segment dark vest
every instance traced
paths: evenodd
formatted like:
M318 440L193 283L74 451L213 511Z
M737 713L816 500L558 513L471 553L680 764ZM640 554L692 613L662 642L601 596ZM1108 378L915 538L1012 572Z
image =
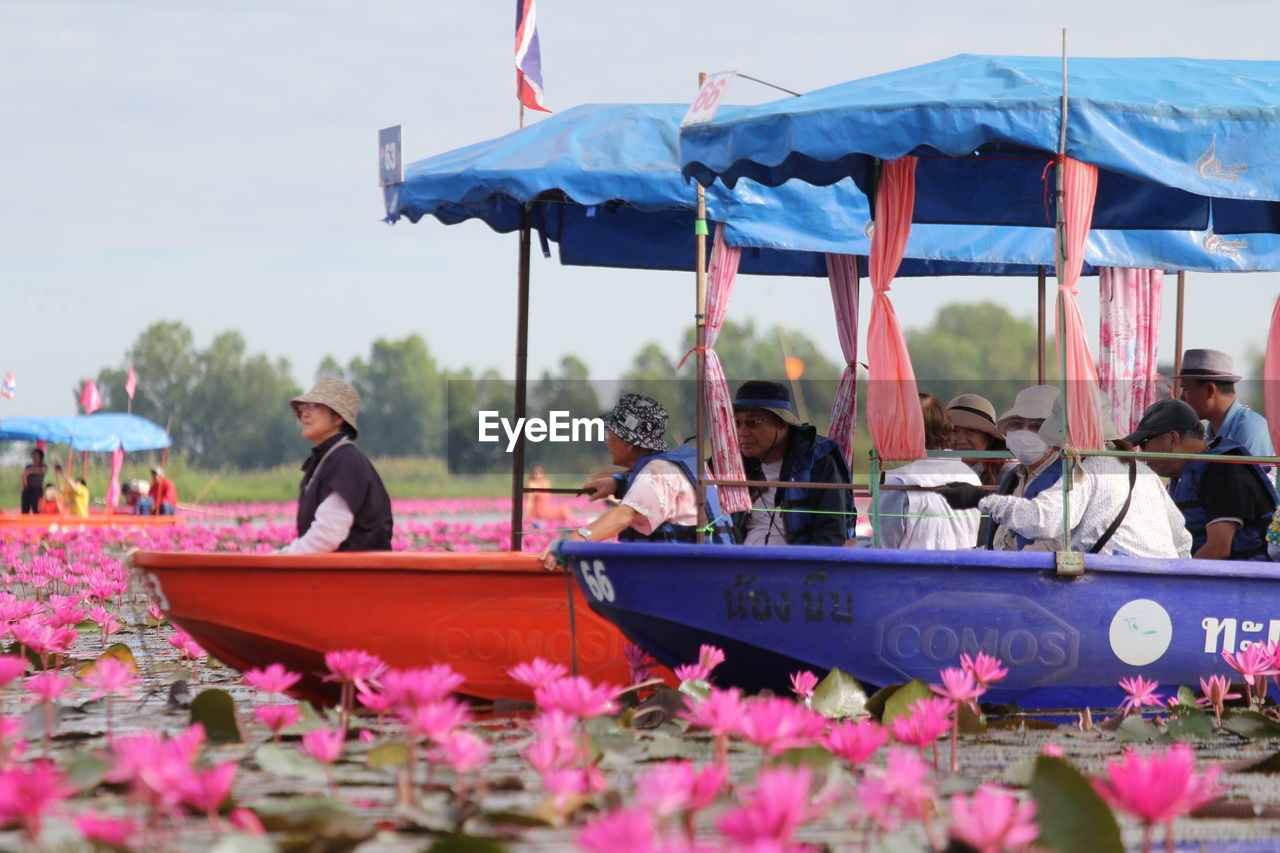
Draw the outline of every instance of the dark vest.
M1192 460L1185 463L1180 476L1169 484L1170 495L1184 516L1186 527L1192 538L1192 553L1200 549L1207 540L1208 515L1200 496L1203 479L1210 464L1242 464L1238 463L1214 463L1203 460ZM1274 510L1255 518L1242 520L1244 525L1233 535L1229 560L1268 561L1266 535ZM1227 438L1218 438L1204 452L1216 455L1230 454L1245 455L1244 446ZM1259 465L1246 465L1263 485L1272 504L1280 503L1280 496Z
M1048 488L1058 483L1062 476L1063 465L1061 455L1029 483L1022 497L1029 500L1034 498ZM1016 468L1005 475L996 494L1007 495L1012 494L1017 482L1017 472ZM992 549L998 525L992 521L986 537L986 549ZM1015 534L1019 550L1023 549L1035 541Z
M298 536L304 535L313 524L318 506L335 490L342 495L354 517L348 537L338 546L337 551L390 551L393 523L390 500L378 474L362 451L350 440L341 439L328 447L301 484L297 514ZM352 494L361 494L362 500L352 501ZM340 475L347 481L339 485L337 479Z
M674 463L696 490L697 484L696 464L698 455L691 445L682 445L674 450L642 457L627 474L623 496L629 490L644 467L657 460L664 460ZM667 521L646 536L629 526L618 535L619 542L676 542L691 543L696 542L697 530L695 526L677 525ZM708 521L713 527L707 539L714 544L734 544L734 539L730 531L728 517L722 512L715 487L707 486L705 494L706 510Z
M830 456L837 462L837 469L842 476L842 482L850 482L851 478L843 453L836 442L828 437L818 435L808 451L796 455L788 472L784 475L785 479L796 482L814 482L814 466L818 460ZM808 544L811 540L812 517L801 511L789 511L782 514L786 525L788 544ZM786 510L799 510L811 505L812 489L788 487L781 490L777 503L779 508ZM846 528L847 538L853 538L857 518L851 513L846 518ZM853 493L850 491L843 493L851 498Z

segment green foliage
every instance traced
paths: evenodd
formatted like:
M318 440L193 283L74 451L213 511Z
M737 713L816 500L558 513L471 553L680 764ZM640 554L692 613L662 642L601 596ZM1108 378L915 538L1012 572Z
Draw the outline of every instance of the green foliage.
M1030 790L1036 804L1036 819L1041 833L1037 841L1037 847L1064 853L1121 853L1124 849L1114 814L1094 790L1087 779L1068 762L1057 757L1041 756L1036 759Z
M833 668L815 688L811 705L813 710L831 719L849 718L861 716L866 712L867 696L861 685L849 674L837 668Z
M910 708L915 702L935 695L926 683L918 679L903 685L892 693L885 702L881 723L887 725L897 718L908 716L911 712Z
M361 394L360 431L361 445L369 455L423 456L442 454L445 440L438 426L444 419L444 394L441 374L422 337L415 334L398 341L379 339L374 342L367 360L357 357L347 367L344 378Z
M932 325L926 329L908 330L905 334L920 392L930 393L944 401L965 393L977 393L990 400L998 413L1007 408L1019 390L1037 381L1037 331L1034 322L1016 318L1002 306L991 301L978 304L951 303L940 308Z

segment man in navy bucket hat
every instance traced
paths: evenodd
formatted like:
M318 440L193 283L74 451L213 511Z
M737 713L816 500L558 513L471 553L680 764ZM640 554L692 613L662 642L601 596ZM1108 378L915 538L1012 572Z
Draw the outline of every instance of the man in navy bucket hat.
M776 382L757 380L742 383L734 397L735 424L748 480L850 484L849 467L838 445L798 418L787 386ZM852 490L757 487L751 488L752 510L735 514L734 518L738 541L748 545L782 545L786 544L843 545L852 537L856 519Z

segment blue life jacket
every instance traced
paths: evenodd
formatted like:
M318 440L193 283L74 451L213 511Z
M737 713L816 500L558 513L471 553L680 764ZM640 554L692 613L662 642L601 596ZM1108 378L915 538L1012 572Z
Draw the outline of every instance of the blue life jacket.
M674 450L642 457L627 474L623 495L630 489L640 472L649 464L658 460L664 460L674 463L696 491L697 483L697 456L695 448L690 445L682 445ZM675 525L668 520L647 536L631 527L625 529L617 536L620 542L635 542L639 541L692 543L697 541L697 526ZM722 512L715 486L706 486L705 505L708 522L712 527L707 540L715 544L734 544L734 538L729 525L729 517Z
M1027 485L1022 497L1029 500L1035 497L1061 480L1063 467L1062 457L1060 456ZM1017 472L1016 468L1007 473L1000 484L996 494L1007 495L1012 494L1017 482ZM988 550L992 549L996 532L999 526L993 520L987 533L986 546ZM1021 550L1035 542L1015 533L1018 549Z
M800 453L793 459L791 467L783 476L788 480L796 482L814 482L813 470L817 461L831 455L842 478L838 482L850 483L851 477L843 453L836 442L828 437L817 435L808 453ZM789 511L783 513L789 544L810 544L813 516L801 511ZM785 510L798 510L811 505L811 489L788 487L782 490L777 500L778 507ZM856 525L856 516L853 511L852 491L840 493L847 497L849 513L845 518L847 538L853 538Z
M1192 554L1197 551L1207 542L1207 526L1210 519L1200 497L1202 482L1210 464L1244 464L1240 463L1214 463L1203 460L1190 460L1185 464L1179 477L1169 484L1170 495L1184 517L1187 530L1192 535ZM1255 518L1246 518L1234 535L1228 560L1268 561L1266 533L1275 509ZM1245 455L1243 445L1224 437L1219 437L1206 448L1205 453L1218 455L1229 454ZM1259 465L1251 464L1246 466L1262 483L1273 506L1280 503L1280 496Z

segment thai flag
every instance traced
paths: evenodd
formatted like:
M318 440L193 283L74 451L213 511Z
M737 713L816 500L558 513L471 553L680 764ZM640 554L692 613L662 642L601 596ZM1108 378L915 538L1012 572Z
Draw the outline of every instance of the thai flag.
M6 373L3 382L3 386L0 386L0 396L6 399L13 399L16 393L16 381L13 373Z
M516 0L515 59L518 101L524 106L534 110L550 112L542 103L543 91L539 41L536 26L536 11L535 0Z

